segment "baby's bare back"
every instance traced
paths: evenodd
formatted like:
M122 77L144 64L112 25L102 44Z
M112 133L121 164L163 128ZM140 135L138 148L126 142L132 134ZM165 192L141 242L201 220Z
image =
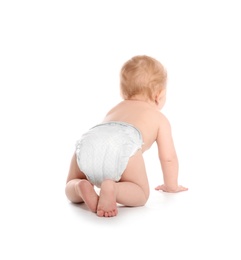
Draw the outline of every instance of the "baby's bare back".
M142 152L147 151L156 140L158 131L160 124L162 116L159 110L156 109L155 105L153 105L143 101L129 100L125 100L117 105L109 111L103 121L103 122L116 121L126 122L133 125L141 131L143 139L144 144L142 148Z

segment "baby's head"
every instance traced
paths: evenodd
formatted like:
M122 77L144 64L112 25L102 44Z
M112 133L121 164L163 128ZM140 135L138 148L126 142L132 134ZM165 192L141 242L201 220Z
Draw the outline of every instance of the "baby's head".
M134 56L123 65L120 74L120 88L123 99L130 99L136 96L143 96L147 100L155 101L155 97L158 95L166 88L167 74L166 70L160 62L153 58L145 55L138 56Z

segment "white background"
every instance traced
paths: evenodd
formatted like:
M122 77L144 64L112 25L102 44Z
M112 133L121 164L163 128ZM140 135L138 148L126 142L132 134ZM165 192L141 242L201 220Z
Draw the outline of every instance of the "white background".
M128 0L116 1L105 0L99 1L8 1L0 1L0 201L0 259L6 259L88 259L135 259L139 258L176 259L241 259L240 239L241 225L240 200L241 196L240 185L240 129L241 45L240 30L241 21L239 0L204 1L187 0L181 1ZM69 203L64 194L65 182L75 142L83 132L101 121L107 111L120 100L119 91L119 70L126 60L137 54L151 55L161 61L168 71L168 83L167 102L163 111L170 120L180 163L180 184L188 187L190 191L177 194L167 194L155 191L154 187L162 183L162 176L155 145L145 155L146 163L152 192L147 205L141 208L120 208L118 216L110 219L100 218L88 211L84 205L76 206Z

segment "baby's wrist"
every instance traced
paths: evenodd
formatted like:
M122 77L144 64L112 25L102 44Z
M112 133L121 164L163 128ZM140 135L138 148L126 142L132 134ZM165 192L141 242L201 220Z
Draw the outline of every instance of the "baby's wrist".
M167 191L171 192L175 192L178 191L178 185L173 186L169 185L164 184L166 185L165 186L167 190Z

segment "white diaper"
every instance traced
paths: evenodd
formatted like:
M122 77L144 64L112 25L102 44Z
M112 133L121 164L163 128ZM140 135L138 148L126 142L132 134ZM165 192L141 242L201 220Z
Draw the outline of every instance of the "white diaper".
M126 168L129 158L135 154L141 148L143 143L141 134L139 130L130 124L122 122L109 122L107 123L99 124L92 128L86 133L82 137L76 144L76 152L77 162L80 169L91 183L99 187L104 180L109 179L116 181L120 180L122 174Z

